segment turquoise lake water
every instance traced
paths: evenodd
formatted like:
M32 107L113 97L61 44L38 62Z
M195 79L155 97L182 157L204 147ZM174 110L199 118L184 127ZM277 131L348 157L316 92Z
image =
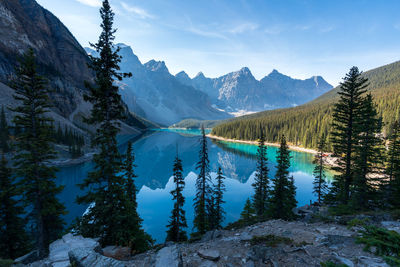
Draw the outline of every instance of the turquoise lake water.
M134 142L133 146L136 158L136 172L138 176L136 183L138 190L138 211L143 220L144 229L158 242L163 242L166 236L165 231L173 204L170 193L173 188L172 177L172 167L177 145L180 158L182 159L186 186L184 191L186 216L189 226L187 230L191 233L193 217L193 210L192 206L195 193L196 166L200 142L199 130L164 129L148 133L138 139L127 136L119 137L121 154L126 151L126 142L130 140ZM256 165L256 155L257 147L254 145L208 140L209 155L213 179L217 170L220 165L226 178L226 192L224 196L225 203L224 207L226 214L225 224L235 221L240 217L240 213L247 198L252 196L253 191L252 184L254 180L254 172ZM82 164L60 168L57 176L58 184L65 185L65 190L60 194L60 198L64 203L69 213L64 217L69 225L75 217L82 215L87 206L75 204L76 196L83 192L75 185L81 183L93 166L90 161ZM297 193L296 197L299 206L307 204L316 199L312 192L313 154L291 151L292 156L290 172L294 176ZM268 156L270 172L272 178L275 172L277 147L268 147Z

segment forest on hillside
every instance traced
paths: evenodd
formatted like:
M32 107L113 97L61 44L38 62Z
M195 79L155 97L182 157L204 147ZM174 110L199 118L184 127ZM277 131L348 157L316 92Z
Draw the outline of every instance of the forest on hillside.
M231 139L248 140L257 140L262 130L266 133L266 142L279 142L280 135L284 134L287 138L288 142L294 145L309 148L316 148L319 136L323 134L330 139L329 135L331 126L333 105L338 99L338 86L327 93L311 102L297 107L267 111L262 112L240 117L218 125L213 128L212 133L214 135ZM378 112L382 119L384 125L383 130L384 136L390 135L394 122L400 119L400 61L362 73L369 83L368 89L371 93L377 106ZM328 148L331 149L331 145L328 140Z

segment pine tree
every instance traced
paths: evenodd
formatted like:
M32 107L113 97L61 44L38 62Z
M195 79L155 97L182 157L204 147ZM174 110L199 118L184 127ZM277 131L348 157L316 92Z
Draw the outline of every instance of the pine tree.
M328 188L327 184L325 179L326 179L324 163L324 154L323 156L326 146L325 140L326 142L326 140L324 135L322 135L318 143L318 151L314 158L313 162L315 165L313 172L314 177L313 186L314 190L313 192L317 195L319 204L321 203L326 192Z
M334 106L333 113L332 130L330 134L333 148L335 155L339 157L338 166L333 169L340 174L334 176L334 181L330 193L336 201L346 205L350 197L351 187L354 181L354 171L353 167L354 161L354 153L358 144L360 131L362 102L363 102L362 94L366 93L367 79L363 77L357 67L352 67L340 85L340 92L339 90L340 100Z
M253 197L253 201L254 207L256 211L257 216L261 217L264 216L267 208L268 199L269 183L268 175L269 171L267 164L267 148L265 145L264 131L261 128L260 137L258 142L257 157L257 168L255 176L255 181L252 185L254 188L255 193Z
M386 166L385 173L388 178L388 183L386 193L387 191L387 198L389 203L391 207L398 208L400 205L400 122L395 122L393 127L393 131L389 139L389 143L387 155L386 160Z
M52 119L46 116L50 106L48 96L45 79L37 74L34 53L31 48L24 56L20 63L20 67L16 70L17 76L14 86L15 93L14 98L21 104L12 110L16 113L13 121L18 128L23 129L16 137L16 155L14 156L16 171L16 176L20 178L20 186L23 191L23 197L30 210L29 215L35 237L35 246L40 258L47 256L49 243L58 238L62 231L64 222L61 216L66 213L64 207L55 196L63 190L63 186L57 186L55 182L57 168L48 166L49 161L55 158L55 153L53 149L51 135L52 131L51 124Z
M278 150L276 172L275 177L272 182L273 182L269 206L270 214L272 218L279 219L290 220L295 218L295 215L292 210L296 207L297 203L295 197L296 193L296 189L294 183L293 177L289 176L290 158L290 152L288 146L286 142L285 136L282 136L280 146Z
M224 178L221 167L219 167L218 170L216 179L216 183L213 188L213 202L210 224L210 228L213 229L221 229L222 227L222 223L225 217L224 216L225 212L222 206L224 202L223 197L224 191L226 191L224 183L225 176Z
M19 194L17 187L12 181L13 180L11 170L7 165L7 161L3 154L0 163L0 258L7 259L14 259L26 253L29 246L29 239L25 229L25 222L22 217L24 210L22 206L17 203L16 198Z
M371 184L380 184L379 180L372 181L367 175L370 175L379 171L380 167L383 163L382 153L383 147L383 143L379 135L382 129L382 121L378 114L372 98L371 94L368 94L363 101L361 107L361 119L358 138L359 142L355 151L355 157L353 169L354 169L354 178L351 196L350 198L352 207L356 209L367 209L373 199L375 188Z
M132 253L142 252L150 249L153 241L149 235L142 229L142 220L137 211L138 204L137 204L135 180L138 176L133 172L136 166L134 162L135 158L132 147L132 142L128 142L127 151L125 156L122 169L125 180L124 188L125 194L123 194L120 201L123 203L124 210L117 216L120 216L119 222L124 227L120 227L115 234L118 244L130 247Z
M81 233L87 236L100 237L100 244L105 245L125 244L130 242L131 235L122 236L121 231L131 231L126 224L121 224L126 218L126 204L130 203L126 199L124 178L121 174L122 160L118 150L116 136L120 129L120 124L119 120L123 118L124 110L118 88L114 83L115 79L119 80L128 75L119 73L119 64L122 58L118 55L119 49L114 46L115 32L113 28L114 13L112 11L108 0L104 0L100 12L102 20L100 37L96 44L90 44L99 53L99 57L90 57L91 61L89 66L95 73L95 84L85 83L90 95L85 95L85 100L90 102L93 106L87 122L96 126L96 132L92 142L100 149L98 153L93 157L94 169L79 187L88 190L86 194L77 198L78 203L94 204L86 216L82 220L80 226Z
M245 203L243 210L240 215L240 220L241 220L247 224L248 224L254 221L255 217L255 210L252 203L251 202L249 198L248 198Z
M9 152L9 147L8 143L9 139L9 131L5 115L4 107L3 105L1 110L0 117L0 149L5 153Z
M209 166L209 162L207 144L207 139L205 133L204 127L202 127L202 135L200 145L199 157L199 161L196 168L199 170L199 174L196 180L196 196L194 200L195 215L194 220L194 226L198 231L198 233L203 234L210 229L209 220L209 216L211 208L212 210L211 193L212 193L210 184L211 182Z
M170 241L177 242L186 241L187 239L186 231L182 230L187 227L187 224L185 216L185 211L183 210L183 206L185 201L184 197L182 193L185 185L185 183L182 172L183 172L182 163L180 159L177 154L174 162L173 171L173 176L175 187L175 189L170 192L173 197L174 203L174 207L172 211L171 218L168 226L167 235L166 241Z

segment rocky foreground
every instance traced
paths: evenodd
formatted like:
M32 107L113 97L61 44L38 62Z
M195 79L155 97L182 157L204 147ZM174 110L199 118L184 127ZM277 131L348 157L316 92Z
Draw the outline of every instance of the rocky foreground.
M302 221L289 222L280 220L272 220L235 230L220 230L209 232L198 242L180 244L168 243L145 253L130 257L126 248L112 247L101 248L96 240L68 234L51 244L49 258L37 262L26 264L29 260L29 254L17 260L17 266L52 266L57 267L72 266L76 267L107 266L123 267L128 266L155 266L159 267L188 266L277 266L321 266L321 262L332 262L338 264L345 264L349 266L389 266L381 258L368 252L363 251L363 245L355 243L355 238L358 234L359 227L348 228L347 226L335 223L309 223ZM379 221L379 226L400 232L400 221Z

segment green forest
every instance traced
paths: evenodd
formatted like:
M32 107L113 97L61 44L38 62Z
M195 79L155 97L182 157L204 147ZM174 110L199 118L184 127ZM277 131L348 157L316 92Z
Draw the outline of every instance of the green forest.
M330 140L330 129L331 125L333 104L338 100L338 86L320 97L306 104L297 107L266 111L245 116L215 126L212 131L212 135L233 139L246 140L257 140L260 135L260 131L264 130L267 142L278 142L281 134L286 136L288 143L298 146L309 148L316 148L319 136L323 134ZM394 121L398 120L400 116L400 61L362 73L363 77L367 78L369 83L368 89L371 93L377 106L378 113L382 118L384 126L383 133L385 137L391 133ZM332 145L328 140L327 148L331 151Z

